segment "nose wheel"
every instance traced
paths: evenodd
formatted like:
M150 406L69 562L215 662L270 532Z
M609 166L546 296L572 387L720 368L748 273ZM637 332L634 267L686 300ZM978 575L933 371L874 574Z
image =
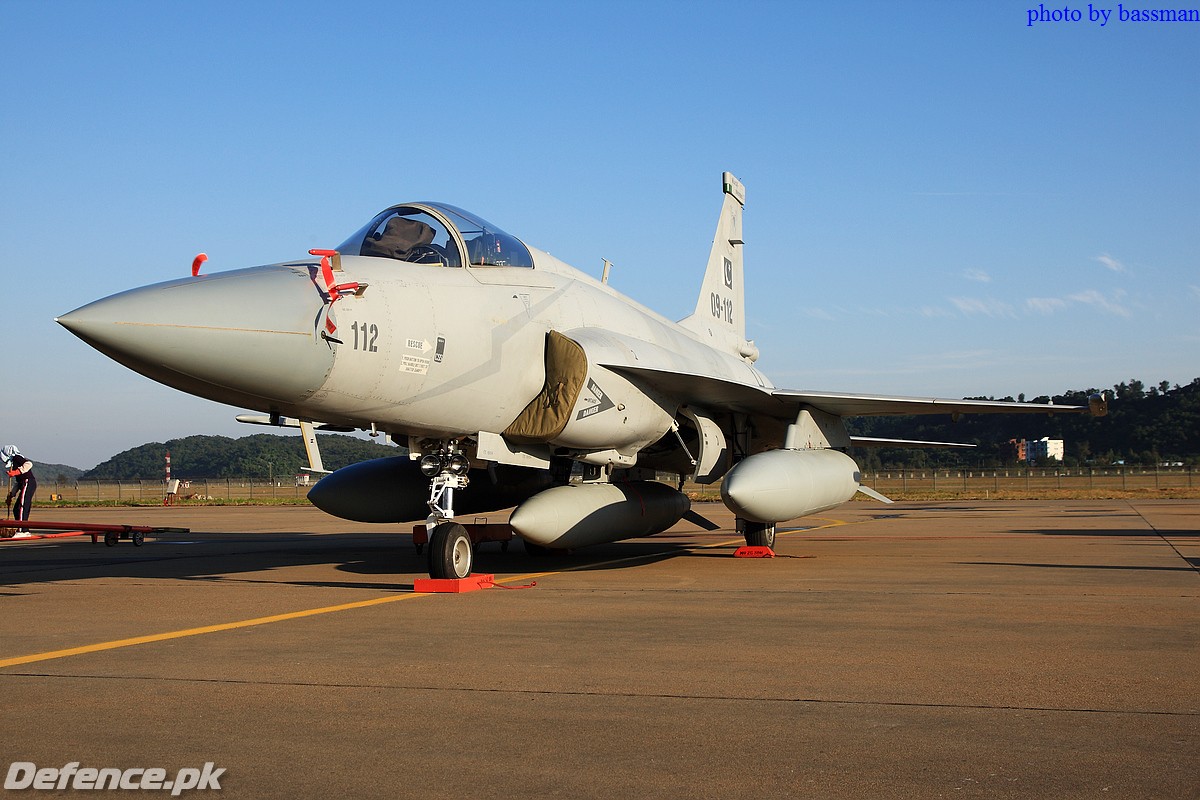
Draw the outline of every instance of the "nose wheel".
M453 521L453 502L455 491L465 489L469 483L467 474L470 464L454 442L443 442L436 452L426 454L421 460L421 471L430 479L430 498L428 504L431 512L427 522L429 540L428 568L432 579L462 579L470 576L473 560L473 544L469 534L463 526Z
M429 573L432 578L462 579L470 576L473 562L473 545L468 532L461 524L450 522L442 522L433 529L429 543Z

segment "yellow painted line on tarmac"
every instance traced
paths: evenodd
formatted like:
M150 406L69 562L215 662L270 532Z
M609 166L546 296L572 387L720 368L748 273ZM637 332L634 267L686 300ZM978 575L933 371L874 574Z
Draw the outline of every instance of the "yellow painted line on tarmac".
M325 614L364 608L407 600L435 596L427 593L405 593L366 600L186 629L102 642L76 647L0 659L0 668L10 667L129 647L269 624ZM558 570L528 574L500 579L495 582L504 584L537 579L572 572L643 560L673 553L668 550L658 552L579 565ZM807 532L854 523L830 519L826 525L783 532L778 535ZM740 538L685 548L689 550L699 550L730 546L742 542Z
M826 524L811 527L806 527L785 531L781 531L776 535L789 535L797 533L809 533L814 531L843 526L863 524L875 521L874 519L865 519L854 522L831 518L819 518L813 517L814 520L824 520Z
M362 608L416 598L430 596L425 594L406 593L377 598L238 621L97 643L83 646L14 657L0 660L0 668L69 657L139 645L274 623L318 615Z

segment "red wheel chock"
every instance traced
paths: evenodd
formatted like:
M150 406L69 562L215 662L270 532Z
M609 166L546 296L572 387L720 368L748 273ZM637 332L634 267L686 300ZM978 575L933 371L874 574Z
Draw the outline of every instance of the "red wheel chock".
M494 587L494 574L472 573L469 577L461 579L440 579L426 578L414 580L414 591L418 593L463 593Z
M733 557L740 558L775 558L775 553L770 547L762 546L741 546L735 552Z

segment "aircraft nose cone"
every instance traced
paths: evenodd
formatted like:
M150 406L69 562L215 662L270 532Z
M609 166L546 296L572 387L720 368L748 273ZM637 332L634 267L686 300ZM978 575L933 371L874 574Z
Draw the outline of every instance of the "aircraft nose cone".
M172 387L234 405L263 408L262 400L278 403L298 402L320 389L332 366L334 354L332 347L314 335L323 301L304 268L269 266L183 279L139 288L98 300L61 316L55 320L96 349L137 372Z

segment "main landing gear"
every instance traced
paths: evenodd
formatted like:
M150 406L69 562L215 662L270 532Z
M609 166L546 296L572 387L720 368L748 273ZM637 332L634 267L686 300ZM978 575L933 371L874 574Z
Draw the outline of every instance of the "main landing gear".
M774 549L776 535L776 523L761 523L748 520L742 520L742 529L747 546L758 546Z
M459 449L455 441L442 442L437 451L426 454L420 459L420 467L423 474L430 478L429 516L426 521L429 534L428 568L431 579L459 579L470 577L473 561L473 545L469 534L463 526L453 521L453 497L456 489L465 489L469 484L469 462Z

